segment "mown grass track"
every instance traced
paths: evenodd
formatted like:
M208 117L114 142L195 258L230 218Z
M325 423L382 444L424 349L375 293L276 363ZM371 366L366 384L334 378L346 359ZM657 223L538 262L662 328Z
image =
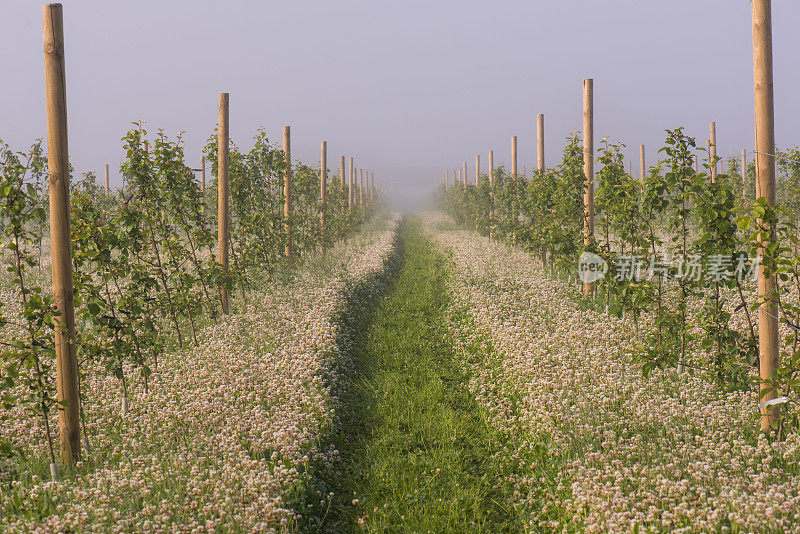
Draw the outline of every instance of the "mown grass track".
M402 226L400 244L403 264L379 305L356 326L354 343L356 376L345 400L344 424L337 445L342 457L342 471L327 483L335 496L323 525L328 532L357 531L396 532L499 532L519 530L503 490L502 477L491 457L496 443L494 434L466 386L469 377L456 360L443 328L444 308L449 302L445 284L449 266L445 257L435 251L422 233L419 221L413 219Z

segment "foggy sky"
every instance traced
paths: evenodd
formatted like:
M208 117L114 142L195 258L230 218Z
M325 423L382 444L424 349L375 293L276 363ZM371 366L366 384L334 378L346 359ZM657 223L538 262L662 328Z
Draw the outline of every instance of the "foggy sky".
M135 120L147 120L149 132L161 128L171 135L184 130L190 166L199 166L200 147L216 126L218 92L230 92L231 139L247 150L258 127L265 127L271 140L280 142L282 125L292 125L293 158L312 164L318 161L320 140L327 139L329 167L337 168L339 154L355 157L357 167L372 170L386 184L397 205L408 209L422 204L437 175L466 161L472 179L475 154L480 154L485 168L488 149L494 149L496 165L508 163L511 135L518 135L520 166L532 167L536 161L535 114L546 114L546 164L556 165L565 135L581 128L581 79L594 77L596 141L607 135L625 144L638 169L638 144L645 143L651 163L667 129L682 126L699 140L707 140L709 120L717 120L718 154L729 155L753 146L752 44L750 3L746 0L494 0L315 1L171 0L64 0L64 13L70 154L77 171L93 170L102 176L104 163L112 164L112 187L120 184L118 168L123 155L121 139ZM45 134L44 84L41 3L28 0L0 0L0 45L3 74L0 137L20 150ZM793 0L776 0L773 5L776 142L782 147L800 144L796 130L800 101L794 90L800 77L796 56L800 48L800 4Z

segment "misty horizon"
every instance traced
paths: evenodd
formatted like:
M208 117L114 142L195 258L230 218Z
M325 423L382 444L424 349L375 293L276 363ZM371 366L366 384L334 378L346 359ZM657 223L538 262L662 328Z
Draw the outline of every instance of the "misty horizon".
M77 174L91 170L102 178L104 165L110 163L112 188L120 186L119 163L124 155L121 140L134 121L145 121L150 134L161 128L172 138L183 131L188 165L199 167L201 146L215 130L218 92L230 92L231 140L247 150L258 128L264 127L272 143L279 142L282 125L292 125L293 158L311 165L318 161L320 141L327 140L330 169L337 171L338 155L354 156L356 167L376 173L396 206L408 210L425 204L438 176L467 162L471 180L475 154L480 154L484 171L488 150L494 150L495 165L509 165L511 135L519 136L519 167L532 169L536 160L536 113L545 113L546 165L557 165L565 136L581 129L581 79L595 79L595 145L605 136L628 147L623 153L637 172L639 144L646 144L648 164L654 163L666 129L682 126L701 143L707 139L709 120L717 122L718 154L727 158L753 146L751 5L747 2L674 2L669 5L625 1L609 6L586 0L569 0L557 4L453 2L387 4L368 2L265 4L198 2L63 2L64 12L70 155ZM43 54L39 3L7 3L0 11L0 38L10 79L0 117L0 138L20 151L45 134ZM798 48L800 39L792 29L800 22L800 7L781 3L774 8L776 142L780 148L798 144L791 130L799 108L788 93L798 76L787 51Z

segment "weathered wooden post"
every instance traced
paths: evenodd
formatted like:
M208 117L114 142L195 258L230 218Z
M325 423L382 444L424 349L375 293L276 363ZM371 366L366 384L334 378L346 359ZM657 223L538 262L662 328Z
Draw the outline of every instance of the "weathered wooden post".
M775 154L771 11L771 0L752 0L755 122L756 141L755 158L756 174L760 195L765 198L769 206L775 206L775 163L773 154ZM773 296L777 288L775 276L766 276L764 261L759 262L758 284L758 300L762 302L759 308L759 345L761 389L761 431L770 431L777 420L777 406L769 404L776 399L776 391L768 391L769 385L765 382L771 378L776 368L779 355L778 320L778 312ZM766 248L775 242L775 229L771 228L769 233L763 241L760 256L764 255Z
M320 218L321 230L321 237L323 244L323 249L326 241L326 200L327 178L327 150L326 141L322 141L321 148L320 186L321 208Z
M49 194L52 282L54 304L59 313L55 318L54 343L55 341L57 400L65 404L58 411L61 461L66 464L73 464L81 459L79 422L78 363L76 358L73 278L71 245L68 140L65 77L65 55L62 5L57 3L43 5L43 30L48 151ZM57 481L59 473L49 437L49 422L47 428L51 475Z
M292 227L292 171L291 156L290 133L290 126L284 126L283 131L283 144L285 161L284 184L284 212L286 239L285 254L286 258L291 260L293 256Z
M642 183L645 181L646 173L645 149L645 145L641 144L640 147L640 179Z
M517 136L511 136L511 171L512 179L516 179L517 175Z
M110 182L109 177L109 164L105 164L105 195L109 195L110 191L110 187L109 182Z
M370 173L371 179L370 198L371 202L375 202L375 183L374 172Z
M218 170L217 174L218 190L218 262L226 278L229 271L229 244L230 240L229 231L229 146L229 93L219 93L218 135ZM223 314L229 314L229 297L226 285L221 286L221 305Z
M585 182L584 201L584 244L587 248L592 245L594 240L594 197L593 150L593 79L584 79L583 84L583 149ZM592 283L584 283L584 295L588 297L592 290Z
M537 116L537 169L540 171L544 171L545 167L544 138L544 115L540 113Z

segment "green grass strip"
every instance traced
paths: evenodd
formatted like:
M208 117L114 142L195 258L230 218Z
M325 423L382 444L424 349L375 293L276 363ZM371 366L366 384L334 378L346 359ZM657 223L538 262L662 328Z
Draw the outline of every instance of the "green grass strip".
M491 455L498 443L481 410L466 386L469 377L458 363L444 331L444 310L449 302L446 285L449 268L446 258L435 250L422 233L419 220L404 223L401 233L403 264L398 276L355 338L357 378L348 397L343 430L337 441L344 465L337 478L328 482L335 495L325 521L325 529L331 532L355 531L380 532L503 532L520 530L503 489L507 486Z

